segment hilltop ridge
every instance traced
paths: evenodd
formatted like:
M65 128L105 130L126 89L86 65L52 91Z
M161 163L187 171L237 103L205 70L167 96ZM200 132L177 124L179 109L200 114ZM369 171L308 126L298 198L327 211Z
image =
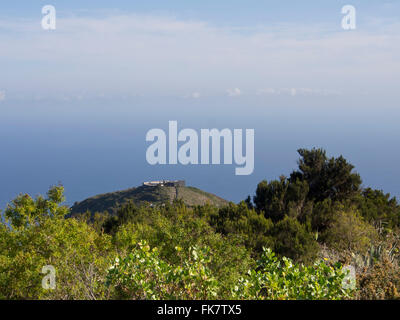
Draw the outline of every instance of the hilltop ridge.
M122 205L131 201L139 206L146 203L153 205L160 205L170 203L175 199L182 199L186 205L191 206L209 204L219 207L225 206L229 202L222 198L194 187L188 186L165 185L161 184L159 185L144 185L123 190L96 195L79 202L76 202L71 208L71 216L89 211L93 213L107 211L111 214L115 213L116 209Z

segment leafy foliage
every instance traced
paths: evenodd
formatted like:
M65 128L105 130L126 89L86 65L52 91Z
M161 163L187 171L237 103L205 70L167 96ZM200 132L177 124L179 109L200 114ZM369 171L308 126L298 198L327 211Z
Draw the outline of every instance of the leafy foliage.
M103 284L106 274L106 268L111 250L111 241L110 237L96 233L88 224L80 223L74 219L65 219L64 215L69 210L59 204L63 199L63 186L56 186L49 190L47 199L40 197L33 199L26 195L20 195L5 212L10 225L1 225L0 232L0 298L9 299L95 299L107 297L107 293ZM50 264L56 268L57 285L55 290L43 290L41 283L43 277L41 273L42 267Z
M353 289L343 286L343 282L347 274L342 268L340 264L329 266L320 261L310 266L294 264L291 260L284 257L280 261L270 249L265 249L260 259L257 263L257 268L248 271L247 277L241 279L235 288L233 294L236 299L320 299L347 299L352 297L353 293Z
M370 243L376 240L378 236L377 232L374 227L364 222L362 218L357 212L351 211L340 211L335 214L334 221L329 229L324 233L323 237L326 244L335 249L341 251L347 250L356 253L364 253L370 248Z
M114 236L114 242L115 246L121 253L128 252L136 247L138 242L145 240L150 246L159 248L161 258L167 262L173 264L178 264L182 262L182 256L189 255L190 248L207 246L212 249L213 255L213 259L210 263L209 267L220 283L222 289L228 296L230 288L241 274L252 264L249 251L244 247L238 238L234 237L224 237L220 234L215 232L210 226L205 219L198 216L198 208L195 210L187 208L182 202L176 201L171 205L163 206L159 208L151 208L147 207L137 208L128 214L125 207L123 210L130 217L128 222L120 226ZM177 255L176 247L182 248L181 252Z
M288 177L282 176L277 180L259 182L254 197L236 204L220 201L224 206L208 203L203 205L187 204L181 199L153 205L140 202L125 201L110 212L87 212L71 217L70 209L63 205L63 186L54 186L47 192L47 197L20 195L8 205L0 222L0 299L251 299L399 299L400 225L400 207L396 199L378 190L360 188L361 180L351 164L342 157L329 159L323 149L300 150L299 168ZM53 265L56 271L56 288L49 290L42 288L42 266ZM342 264L352 264L357 272L357 290L348 289L343 285L346 274L342 268ZM122 194L115 193L99 196L103 200L115 200ZM157 188L157 197L169 191ZM152 197L151 190L146 190L146 197Z
M361 214L367 221L372 222L383 222L386 226L386 228L392 229L400 226L400 207L395 197L391 198L390 194L386 194L380 190L375 190L368 188L362 191L362 196L358 200L358 207Z
M263 246L269 245L273 245L273 240L270 235L273 225L272 221L257 213L254 209L250 209L245 202L242 202L238 205L231 203L226 207L215 212L211 212L208 216L209 224L214 227L216 231L226 236L231 235L239 236L242 240L246 247L256 252L261 252Z
M213 276L211 268L209 266L211 260L210 249L206 247L202 248L192 247L189 251L189 255L186 255L181 264L177 266L172 265L160 258L159 251L156 247L152 249L146 242L139 242L137 247L125 257L116 259L114 264L110 267L107 279L107 286L115 286L118 298L142 299L211 299L216 297L219 289L218 283ZM176 247L177 253L182 252L182 248Z
M298 180L303 181L307 181L309 188L308 199L318 202L327 199L342 201L348 199L357 194L360 190L360 186L362 182L360 177L357 173L353 173L354 166L350 164L341 156L337 158L328 158L325 150L315 148L311 150L301 149L297 150L301 157L298 162L299 166L299 170L292 173L290 178L290 182L294 182Z
M316 259L319 248L317 243L313 234L308 231L305 226L299 223L295 218L285 217L284 219L276 224L273 229L274 249L279 255L291 258L298 262L312 263Z

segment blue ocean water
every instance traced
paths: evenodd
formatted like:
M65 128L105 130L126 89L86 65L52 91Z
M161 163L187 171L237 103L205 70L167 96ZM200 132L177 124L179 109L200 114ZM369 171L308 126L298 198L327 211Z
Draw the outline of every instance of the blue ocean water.
M90 196L140 185L143 181L157 179L185 179L188 184L236 202L254 194L258 181L277 179L282 174L288 175L296 166L298 148L324 147L330 156L342 155L351 162L362 176L364 185L384 190L396 196L400 195L398 184L400 176L400 153L398 147L400 132L398 124L399 112L396 108L373 107L374 103L366 107L344 107L341 101L303 101L301 97L283 99L274 102L258 99L232 99L215 97L193 100L165 97L124 100L119 99L80 101L3 101L0 111L0 208L20 193L45 194L49 187L60 182L65 186L67 203L71 205ZM204 128L255 129L255 170L251 176L234 176L235 165L175 165L151 166L146 162L145 153L149 144L145 140L146 132L153 128L161 128L167 131L169 120L177 120L179 129L190 128L197 130Z

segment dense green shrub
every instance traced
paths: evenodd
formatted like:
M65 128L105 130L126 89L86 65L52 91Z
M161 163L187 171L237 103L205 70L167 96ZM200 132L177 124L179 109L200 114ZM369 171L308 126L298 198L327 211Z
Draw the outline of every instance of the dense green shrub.
M322 236L325 243L332 248L341 251L347 251L355 253L365 253L370 247L371 243L375 241L378 237L377 232L374 227L364 221L357 211L340 211L335 213L335 216L330 227Z
M271 235L271 231L273 224L271 220L265 218L263 214L258 214L254 209L250 209L245 202L238 203L238 205L231 203L228 206L221 209L208 215L208 220L211 226L213 226L217 232L227 236L237 236L242 240L245 246L256 253L262 253L262 246L270 246L274 244Z
M40 197L33 199L27 195L18 196L6 210L5 215L10 223L1 225L0 232L0 298L7 299L99 299L108 297L109 293L104 284L110 257L114 255L109 236L99 234L88 225L73 219L64 219L67 208L59 205L64 199L62 186L57 186L49 190L47 199ZM41 272L43 267L48 265L54 266L56 273L56 288L52 290L43 290L41 281L44 276Z
M139 242L137 247L130 253L124 257L116 258L115 262L109 269L107 280L107 285L115 287L117 294L117 298L131 299L209 299L218 298L220 290L218 282L214 276L210 267L211 258L210 249L207 247L200 248L194 247L189 249L189 254L181 257L181 264L175 266L161 259L157 248L152 248L145 242ZM175 249L178 253L182 252L182 248L178 247Z
M278 222L273 228L272 232L272 236L274 240L274 251L281 256L288 257L296 261L296 262L311 263L316 259L319 248L314 234L308 231L305 225L298 222L296 218L285 217L282 221Z
M299 169L291 174L289 182L302 181L306 181L309 186L308 199L313 201L318 202L328 199L335 201L342 201L350 199L359 194L362 181L360 175L353 172L354 166L348 162L343 156L328 158L325 150L313 148L312 150L302 149L297 150L301 157L298 162Z
M250 251L245 248L239 236L235 234L224 236L218 233L209 225L204 217L200 217L192 210L178 202L169 206L157 208L150 208L146 207L140 208L136 211L137 214L129 222L120 226L115 233L113 240L115 247L121 254L128 253L135 248L139 241L144 240L152 247L157 247L159 250L160 258L172 265L179 265L182 261L182 257L189 253L191 247L200 247L205 246L209 247L213 254L213 258L210 262L209 267L220 284L221 290L228 294L231 287L237 280L253 263L250 257ZM178 254L175 247L181 247L182 251Z
M386 194L380 190L375 190L368 188L362 191L362 197L358 197L358 208L362 216L369 222L383 222L386 228L394 229L400 227L400 207L395 197L391 198L390 194Z
M343 285L348 273L342 269L340 264L329 266L322 262L317 262L310 266L295 264L287 258L278 259L270 249L265 249L258 263L256 269L249 270L247 276L241 279L233 291L233 297L237 299L330 299L348 299L353 297L354 290L351 286L347 287Z
M152 249L145 242L141 242L131 253L124 257L117 258L109 270L107 285L114 287L118 298L127 299L200 299L221 298L219 294L219 283L208 266L211 259L211 253L209 248L191 248L189 258L185 257L180 266L174 266L161 259L157 248ZM237 284L231 288L231 298L238 299L344 299L351 298L354 293L354 289L343 286L347 273L342 269L340 264L329 266L322 262L318 262L311 266L298 265L286 258L279 260L270 249L265 249L257 265L257 269L250 269L246 276L238 280ZM181 247L176 249L181 252Z
M230 203L221 209L210 205L190 207L178 200L158 206L144 205L139 207L130 201L118 208L115 215L88 212L72 218L67 207L62 205L64 198L62 185L50 189L46 198L40 196L34 199L27 195L20 195L7 207L0 223L0 299L211 299L345 299L355 297L361 299L399 299L400 221L400 207L396 199L378 190L360 188L361 179L353 170L353 166L342 157L329 159L323 149L304 150L300 152L299 168L287 178L283 176L278 180L261 182L257 187L255 196L238 204ZM343 287L344 272L335 261L353 265L357 273L357 292ZM47 264L56 268L56 289L46 290L41 287L42 269ZM330 264L317 260L317 256L324 256Z

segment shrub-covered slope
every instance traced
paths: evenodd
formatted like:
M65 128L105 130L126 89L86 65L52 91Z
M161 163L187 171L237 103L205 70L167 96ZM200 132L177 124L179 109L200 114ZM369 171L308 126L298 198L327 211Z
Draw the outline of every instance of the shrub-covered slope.
M170 203L175 199L181 199L186 205L191 206L209 204L217 207L221 207L227 204L227 201L213 194L206 192L194 187L181 187L159 186L142 186L138 187L94 196L80 202L74 204L71 209L71 214L74 215L87 212L102 212L106 211L112 214L115 213L117 208L129 202L133 202L135 205L139 206L145 203L149 203L153 205L160 205Z

